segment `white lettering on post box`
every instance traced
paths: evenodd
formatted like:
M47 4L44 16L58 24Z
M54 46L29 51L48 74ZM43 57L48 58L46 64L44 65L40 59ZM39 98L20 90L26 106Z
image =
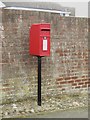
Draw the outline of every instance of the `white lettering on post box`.
M43 42L43 51L46 51L47 49L47 39L44 39Z

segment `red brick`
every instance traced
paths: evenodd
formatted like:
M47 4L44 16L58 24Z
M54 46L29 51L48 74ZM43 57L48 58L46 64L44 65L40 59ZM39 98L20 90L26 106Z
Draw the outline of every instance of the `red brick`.
M85 82L85 84L89 84L90 82Z
M57 88L62 88L62 86L60 85L58 85Z
M83 88L89 87L86 85L82 85L82 89Z
M72 79L77 79L78 77L77 76L73 76Z
M2 85L5 86L3 87L11 85L7 83Z
M72 86L77 86L77 83L73 83Z
M82 86L77 86L74 88L80 88Z
M65 88L62 88L62 91L65 91Z
M72 80L68 81L68 83L75 83L73 82L75 81Z
M60 81L63 80L63 77L61 78L56 79L56 81Z
M88 79L82 79L82 82L88 81Z
M79 85L83 85L85 83L83 82L79 83L77 84Z
M82 76L82 78L86 78L86 76Z
M67 80L71 79L71 77L66 77L65 80Z
M64 81L60 82L60 84L67 84L65 83L67 82Z
M8 88L2 88L2 91L6 92L9 91L14 90L14 88L10 88L12 87Z
M78 79L76 80L75 81L75 82L79 82L83 81Z

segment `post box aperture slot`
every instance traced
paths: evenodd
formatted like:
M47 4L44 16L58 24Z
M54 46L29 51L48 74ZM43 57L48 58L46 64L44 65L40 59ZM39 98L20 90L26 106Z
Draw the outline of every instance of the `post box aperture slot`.
M50 31L50 29L41 29L41 31Z

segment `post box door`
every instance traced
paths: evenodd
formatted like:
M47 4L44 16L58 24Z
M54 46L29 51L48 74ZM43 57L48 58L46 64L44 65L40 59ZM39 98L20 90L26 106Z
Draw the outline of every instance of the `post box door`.
M44 55L48 55L49 57L50 53L50 28L41 28L40 34L41 44L41 54Z

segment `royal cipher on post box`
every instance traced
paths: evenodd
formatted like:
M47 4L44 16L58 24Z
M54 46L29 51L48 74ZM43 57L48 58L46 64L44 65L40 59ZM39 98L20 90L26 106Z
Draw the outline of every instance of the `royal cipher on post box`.
M33 24L30 29L30 53L31 55L40 56L50 56L50 24L48 23L42 23L40 24Z

